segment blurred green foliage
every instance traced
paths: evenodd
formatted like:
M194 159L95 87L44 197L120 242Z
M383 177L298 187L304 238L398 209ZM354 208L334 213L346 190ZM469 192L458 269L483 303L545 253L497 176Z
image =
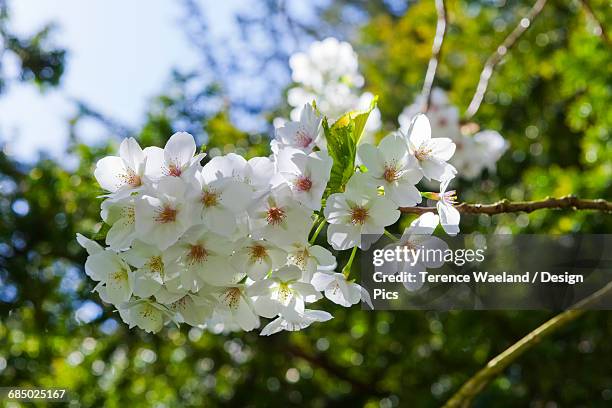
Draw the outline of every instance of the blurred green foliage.
M98 189L92 175L96 160L116 150L117 141L99 146L79 145L75 136L70 154L79 160L75 169L45 158L30 167L0 153L0 386L67 387L75 398L74 406L303 406L432 407L441 405L470 375L497 354L552 315L548 312L373 312L339 308L325 300L324 308L333 312L335 319L300 332L261 338L256 333L214 334L189 327L169 327L156 336L128 329L111 309L90 292L94 285L81 271L86 255L74 240L75 232L94 234L100 227ZM484 128L498 129L512 145L499 164L498 172L458 186L461 200L488 202L505 197L512 200L533 199L572 193L585 198L611 198L612 53L609 46L593 33L594 26L576 1L550 0L542 14L497 69L476 120ZM612 399L612 320L609 312L591 312L541 343L514 363L475 400L475 407L610 406ZM430 54L436 19L433 1L411 2L402 16L390 2L340 2L343 6L359 10L367 16L354 41L369 91L379 95L385 131L395 128L398 114L419 92ZM448 90L452 101L464 110L471 97L484 61L530 6L527 1L485 2L448 1L449 27L436 84ZM173 132L188 126L213 155L236 151L248 157L269 154L266 135L248 135L233 124L226 107L212 113L186 103L185 78L177 77L170 91L152 101L146 122L137 135L143 145L162 145ZM568 232L611 232L611 216L599 213L542 210L529 215L465 216L461 223L464 231L551 233ZM12 43L23 52L24 79L58 84L63 68L63 54L41 59L46 52L35 38ZM612 23L611 8L603 0L590 3L605 27ZM211 85L197 94L203 99L223 92ZM321 13L328 16L339 16L337 3ZM35 75L49 67L53 75Z

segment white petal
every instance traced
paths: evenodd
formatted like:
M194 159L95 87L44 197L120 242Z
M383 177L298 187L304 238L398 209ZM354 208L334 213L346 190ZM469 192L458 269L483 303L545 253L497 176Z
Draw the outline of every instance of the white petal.
M277 316L280 311L280 306L279 302L270 298L269 295L267 295L257 297L253 303L255 310L257 314L263 317L270 318Z
M313 276L311 283L317 291L321 291L325 290L336 278L335 278L334 274L320 272L316 272Z
M421 167L423 174L427 179L442 180L444 175L447 174L448 168L448 164L435 158L430 158L420 162Z
M234 318L236 321L244 331L250 331L259 326L259 319L252 309L250 305L246 302L241 295L239 302L239 306L233 313Z
M85 273L95 281L105 281L110 274L123 268L122 260L113 252L109 251L101 251L89 256L86 261L85 266Z
M96 165L96 169L94 171L94 175L100 186L105 190L112 192L114 192L125 185L125 180L123 177L126 173L124 161L120 157L112 156L108 156L99 160Z
M133 170L137 172L144 161L144 156L143 151L136 140L131 137L130 138L124 139L121 144L119 150L120 156L129 167Z
M96 242L92 240L87 238L81 234L77 232L76 237L77 241L82 248L86 249L86 250L89 255L91 255L95 254L104 250L104 248Z
M368 172L371 173L372 177L379 178L383 176L384 170L384 164L381 159L379 154L379 150L374 146L370 144L365 143L359 146L358 153L359 160L368 168Z
M337 265L336 259L330 251L320 246L316 245L309 248L309 252L316 258L317 266L317 270L333 270Z
M171 136L165 146L164 153L165 162L169 164L174 164L180 167L182 167L190 163L196 152L196 146L195 141L192 135L186 132L178 132Z
M236 219L234 214L228 210L221 208L211 208L204 213L204 221L206 226L212 231L223 236L228 237L236 230Z
M458 210L451 205L447 205L442 202L438 202L437 207L440 218L440 222L443 228L448 235L456 235L459 231L460 214Z
M442 161L446 161L450 159L453 155L455 151L456 146L451 139L447 138L433 138L426 142L427 148L432 149L431 155Z
M399 218L401 214L396 205L390 200L385 198L379 197L373 203L368 212L368 214L371 218L371 223L380 226L387 226L395 223Z
M106 240L106 244L112 249L117 251L127 249L131 245L135 235L134 222L130 221L126 218L122 218L115 222L107 233Z
M251 188L246 184L242 182L230 181L225 187L220 199L221 204L235 213L245 211L251 202L253 193Z
M417 148L422 145L426 141L431 139L431 128L429 120L426 115L422 114L417 114L412 120L408 132L408 137L411 144Z
M428 235L432 234L439 223L439 219L438 215L432 212L428 212L423 214L413 221L410 225L409 230L411 234Z
M412 184L405 182L399 181L395 183L389 184L385 187L385 196L389 195L389 197L397 206L406 207L410 207L414 206L422 201L421 195L417 188Z
M327 231L327 236L328 242L335 250L344 250L352 248L360 244L361 238L361 232L359 227L351 225L337 224L329 224Z
M144 148L144 154L146 158L145 169L145 175L150 178L154 180L161 178L164 174L164 170L166 167L164 156L164 150L155 146Z

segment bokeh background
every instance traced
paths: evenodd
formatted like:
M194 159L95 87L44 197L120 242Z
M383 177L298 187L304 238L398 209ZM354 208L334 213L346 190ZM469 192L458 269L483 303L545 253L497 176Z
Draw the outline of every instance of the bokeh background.
M443 404L480 366L554 314L550 312L370 312L324 305L336 318L296 333L281 333L268 338L254 333L215 334L195 328L169 326L156 336L127 328L109 306L101 302L82 269L86 254L74 241L76 231L91 235L100 228L98 189L91 173L97 159L115 151L122 137L135 136L142 145L162 145L175 130L187 130L216 154L236 151L247 156L266 155L274 117L288 117L287 90L292 85L288 57L318 39L333 36L350 42L357 51L365 90L378 95L382 125L377 138L398 127L397 116L420 92L435 30L436 13L433 1L361 0L158 1L1 1L0 13L0 386L66 387L76 396L72 406L303 406L434 407ZM475 180L459 182L460 200L487 203L502 198L521 200L573 194L583 198L611 198L612 55L610 45L580 0L551 0L498 68L475 120L483 128L498 130L511 143L494 172L485 172ZM473 403L478 407L612 406L612 314L593 311L541 342L493 381ZM465 112L485 60L533 4L526 0L448 0L449 27L435 84L446 89L452 102ZM542 210L528 215L464 216L461 230L518 233L611 232L612 218L604 213ZM589 0L588 4L604 29L611 27L612 9L606 0Z

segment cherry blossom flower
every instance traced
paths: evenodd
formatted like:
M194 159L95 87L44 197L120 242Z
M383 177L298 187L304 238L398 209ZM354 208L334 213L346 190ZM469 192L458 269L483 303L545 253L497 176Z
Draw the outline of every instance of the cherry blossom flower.
M288 316L292 316L295 314L302 314L305 308L304 306L306 302L311 303L321 298L321 294L309 283L299 281L302 275L301 270L296 266L292 265L288 265L274 271L268 278L254 282L248 289L249 296L256 296L254 303L254 307L257 314L263 317L271 318L281 314Z
M135 228L139 239L149 244L156 245L163 250L175 243L178 239L192 224L192 210L188 203L184 200L186 189L184 182L177 178L169 177L159 181L156 191L147 191L136 201L135 222Z
M445 250L449 248L447 243L441 239L432 235L439 223L439 216L433 213L428 212L423 214L413 221L405 230L398 242L390 244L385 249L406 248L408 251L408 257L399 261L385 263L383 273L390 274L395 274L400 272L413 273L416 279L412 282L404 281L403 284L408 290L413 291L417 290L422 287L423 283L421 272L427 271L427 268L439 268L444 264L444 260L440 257L435 257L423 256L426 250Z
M459 231L460 213L454 206L457 197L455 191L445 191L453 178L451 177L443 179L440 185L440 194L434 193L433 198L438 201L436 205L440 219L440 223L447 234L452 235L456 235Z
M362 234L367 234L370 240L379 238L384 233L384 227L393 224L399 219L400 213L395 204L387 198L379 196L369 177L362 173L357 173L350 179L345 192L333 194L328 197L326 207L324 211L326 219L330 224L327 231L328 242L334 249L341 250L347 249L357 246L362 249L367 249L372 242L362 240Z
M169 258L173 258L177 261L170 264L168 269L172 276L179 276L180 283L171 281L170 285L177 285L174 291L185 290L197 291L204 285L224 286L236 282L238 273L230 266L229 258L233 251L233 246L232 242L217 234L213 233L203 226L194 226L182 236L178 242L167 250Z
M237 216L245 212L252 198L253 192L251 187L247 184L230 177L220 177L216 170L215 165L217 162L210 161L200 172L195 173L195 179L198 187L194 199L193 207L199 211L204 225L212 231L221 235L228 237L234 233L238 225L237 220Z
M331 271L335 269L337 265L336 259L330 251L323 247L316 245L312 245L305 240L301 241L296 241L291 244L284 247L287 251L287 264L299 267L302 271L302 281L306 282L310 282L315 271Z
M259 326L259 318L254 310L253 303L246 293L247 287L243 284L237 284L226 287L217 295L218 301L215 310L227 319L236 324L245 331L250 331Z
M321 151L312 153L308 155L297 149L287 147L280 151L277 158L277 169L279 173L289 185L293 193L295 199L309 209L317 211L321 208L321 199L329 179L333 161L327 153Z
M122 320L128 324L129 328L138 327L145 331L154 333L160 331L164 324L165 317L168 313L163 307L153 302L142 299L122 303L118 305L118 310Z
M446 163L453 155L456 147L450 138L432 138L430 124L426 115L419 114L413 118L407 137L408 145L410 152L417 160L417 165L422 172L424 177L428 179L432 179L440 181L442 176L451 169L456 173L450 164Z
M286 184L282 184L273 189L266 195L258 200L253 207L249 210L251 231L254 238L262 238L281 245L286 242L290 242L297 237L307 236L311 223L311 219L310 212L303 206L293 199L291 190Z
M96 291L104 287L106 297L110 303L117 304L128 301L133 293L133 275L130 268L124 260L116 253L110 250L103 250L90 255L87 259L85 265L85 271L88 276L99 283L96 287Z
M159 180L163 177L174 177L186 179L190 177L201 167L200 162L205 155L202 153L195 156L196 148L195 140L192 135L186 132L177 132L171 136L163 149L156 147L149 147L144 150L147 157L146 169L145 171L148 176L155 180Z
M100 186L105 190L111 193L115 197L124 197L135 191L139 191L143 188L145 180L145 167L147 160L147 156L134 138L127 138L122 141L119 148L119 156L108 156L101 159L97 162L94 175Z
M263 239L257 240L246 237L236 244L236 250L231 259L231 263L237 271L246 273L249 278L255 281L263 279L271 270L276 269L284 265L287 261L287 252L275 245Z
M325 297L335 303L345 307L349 307L359 302L362 296L362 287L356 283L347 281L345 275L341 273L332 273L318 272L313 275L312 283L317 291L324 291Z
M359 147L358 154L361 161L368 169L367 175L373 178L376 184L384 187L385 195L397 205L402 207L413 206L421 202L422 198L420 193L415 186L421 179L423 175L416 165L416 159L409 152L405 140L400 133L392 133L384 138L377 147L370 144L363 144Z
M122 254L123 259L136 269L133 273L133 291L135 295L144 298L154 295L161 287L165 281L177 277L178 275L173 276L169 274L168 265L175 260L167 251L161 251L155 246L149 245L139 241L135 241L130 249Z
M276 137L272 144L273 151L277 153L286 147L290 147L301 150L307 153L312 152L315 146L324 147L324 139L322 125L322 119L311 104L305 104L301 112L299 121L288 121L283 126L276 129Z

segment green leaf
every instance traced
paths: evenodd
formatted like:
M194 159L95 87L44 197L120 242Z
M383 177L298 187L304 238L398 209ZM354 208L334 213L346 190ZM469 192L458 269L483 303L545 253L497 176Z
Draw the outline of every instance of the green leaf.
M364 130L369 114L376 106L377 97L375 97L372 102L368 110L363 112L349 112L342 116L330 127L326 118L323 119L323 127L327 142L328 151L333 160L333 164L330 177L324 197L326 198L331 194L343 191L347 182L354 173L355 169L355 158L358 144Z

